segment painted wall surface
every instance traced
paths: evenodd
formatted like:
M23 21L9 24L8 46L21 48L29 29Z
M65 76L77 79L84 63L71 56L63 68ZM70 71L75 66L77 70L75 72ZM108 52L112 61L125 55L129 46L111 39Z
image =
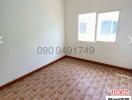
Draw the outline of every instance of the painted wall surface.
M86 48L87 47L93 47L95 48L95 52L92 55L88 53L89 54L82 53L80 54L72 52L71 56L77 57L81 58L95 61L113 65L120 66L126 68L132 69L132 44L130 45L128 44L130 40L128 37L131 35L132 37L132 0L65 0L65 22L66 42L67 40L66 45L68 46L77 48L80 47ZM120 19L118 32L117 37L117 41L116 43L100 42L94 42L96 43L88 42L82 42L78 41L78 15L80 14L94 12L100 12L105 11L116 10L119 9L121 10L120 15Z
M54 54L37 55L37 47L51 47L55 48L59 46L60 47L64 47L64 17L64 1L62 0L0 0L0 36L2 35L5 37L1 40L5 43L2 46L0 43L0 86L20 77L30 72L59 58L64 55L60 54L60 55L54 53Z

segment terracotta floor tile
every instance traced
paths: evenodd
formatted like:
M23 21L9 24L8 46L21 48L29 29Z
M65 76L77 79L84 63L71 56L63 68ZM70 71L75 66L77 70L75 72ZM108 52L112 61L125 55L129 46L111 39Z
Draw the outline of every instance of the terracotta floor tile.
M131 73L116 69L94 64L73 59L69 58L65 58L45 68L38 72L37 72L30 76L16 83L11 86L4 89L0 91L0 100L105 100L105 96L110 96L110 92L109 94L107 90L110 89L127 89L130 91L128 95L132 96L132 73Z

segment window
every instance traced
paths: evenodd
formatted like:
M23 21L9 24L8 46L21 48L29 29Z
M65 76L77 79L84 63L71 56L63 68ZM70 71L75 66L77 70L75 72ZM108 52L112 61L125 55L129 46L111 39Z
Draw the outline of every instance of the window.
M115 11L113 12L99 13L98 16L97 32L96 40L99 41L112 42L116 42L116 38L118 25L119 15L119 11Z
M79 27L78 25L79 29L78 32L79 30L78 39L80 41L89 41L94 42L95 40L95 33L96 19L96 13L91 13L87 14L83 14L79 15Z
M78 40L81 41L87 41L92 42L99 41L112 42L116 42L117 30L118 30L119 16L119 11L111 11L113 12L97 13L99 14L94 13L82 14L79 15L79 19L77 20L79 20L78 27L79 27L78 32ZM97 28L96 26L97 24Z

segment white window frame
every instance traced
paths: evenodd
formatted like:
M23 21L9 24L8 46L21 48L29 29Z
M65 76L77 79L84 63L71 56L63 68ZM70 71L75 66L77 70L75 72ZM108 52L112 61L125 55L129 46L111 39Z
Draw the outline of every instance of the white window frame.
M94 42L90 41L83 41L77 40L80 42L86 42L93 43L97 42L104 43L117 43L118 38L119 26L120 21L121 9L117 9L115 10L100 11L97 11L96 13L96 17L95 30L95 41ZM115 42L103 41L98 41L97 38L97 34L98 20L98 15L101 13L106 13L113 12L117 12L115 11L119 11L118 25L117 26L116 38ZM81 13L84 14L88 14L86 13ZM79 13L78 17L80 15ZM91 13L93 12L88 12ZM79 35L79 30L78 32ZM79 29L79 27L77 28ZM78 23L79 23L79 22L78 21Z

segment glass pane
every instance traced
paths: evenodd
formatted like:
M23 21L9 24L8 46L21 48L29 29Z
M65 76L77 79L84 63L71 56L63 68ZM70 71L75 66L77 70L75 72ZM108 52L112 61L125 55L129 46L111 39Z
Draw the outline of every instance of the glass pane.
M113 21L112 28L112 33L116 33L117 31L118 26L118 22L117 21Z
M96 13L90 13L86 14L80 14L78 20L78 28L79 26L78 31L78 40L81 41L87 41L94 42L95 40L95 33L96 19ZM82 34L83 33L85 34Z
M80 33L86 33L86 23L80 23Z
M102 21L101 29L101 33L104 34L111 33L111 31L112 21Z
M96 39L97 41L112 42L116 42L116 36L118 27L119 15L119 11L115 11L111 12L99 13L98 16L97 30L97 34Z

